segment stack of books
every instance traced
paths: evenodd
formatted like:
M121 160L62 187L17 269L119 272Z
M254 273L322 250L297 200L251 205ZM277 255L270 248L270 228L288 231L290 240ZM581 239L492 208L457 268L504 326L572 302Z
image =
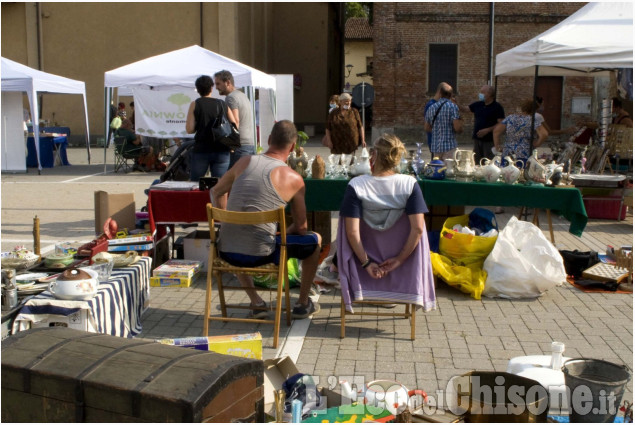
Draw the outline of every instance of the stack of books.
M160 266L154 269L150 282L151 286L162 287L189 287L191 284L195 275L200 271L202 264L200 261L181 259L171 259Z
M152 236L132 236L130 237L120 238L108 240L108 252L116 252L139 251L143 253L152 250L154 244Z

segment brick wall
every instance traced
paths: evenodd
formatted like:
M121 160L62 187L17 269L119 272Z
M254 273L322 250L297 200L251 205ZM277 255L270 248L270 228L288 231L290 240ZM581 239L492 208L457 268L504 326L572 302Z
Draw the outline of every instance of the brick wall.
M376 131L393 130L407 142L422 141L423 107L432 94L428 90L428 44L433 43L458 43L457 100L460 104L467 105L476 100L480 87L488 81L490 3L374 3L374 71L373 80L375 91L373 126ZM518 45L545 31L582 7L586 3L495 3L494 56ZM531 98L533 91L533 77L500 77L498 81L498 101L505 107L506 113L512 113L524 98ZM565 78L563 102L563 124L570 113L571 96L590 96L593 91L593 79L584 77ZM470 140L473 121L472 113L464 114L465 129L461 139Z

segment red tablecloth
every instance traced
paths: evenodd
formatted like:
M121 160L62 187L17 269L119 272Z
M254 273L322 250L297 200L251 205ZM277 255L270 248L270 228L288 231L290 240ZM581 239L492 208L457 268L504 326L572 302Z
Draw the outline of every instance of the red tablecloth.
M160 239L165 233L165 226L156 226L160 225L178 223L186 223L207 222L206 204L210 202L210 195L209 191L201 191L197 190L189 191L181 191L149 190L148 201L149 222L151 231Z

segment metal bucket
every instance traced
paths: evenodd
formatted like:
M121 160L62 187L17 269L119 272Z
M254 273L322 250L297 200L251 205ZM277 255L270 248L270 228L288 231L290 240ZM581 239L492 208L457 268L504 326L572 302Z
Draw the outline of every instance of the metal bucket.
M562 368L565 378L570 409L570 422L599 422L610 423L614 422L626 385L631 378L631 371L627 366L596 359L577 358L566 361Z
M457 398L453 413L464 416L465 422L483 423L502 422L531 423L547 421L547 414L549 406L548 391L537 381L509 373L501 372L474 371L452 379L453 385Z

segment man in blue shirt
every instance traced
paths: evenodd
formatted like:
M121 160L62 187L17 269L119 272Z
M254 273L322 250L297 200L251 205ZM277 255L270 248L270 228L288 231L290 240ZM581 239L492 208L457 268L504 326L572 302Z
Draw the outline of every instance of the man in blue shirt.
M433 98L430 99L426 104L424 108L424 121L425 119L425 115L430 107L434 104L439 100L441 96L440 92L441 88L441 83L438 87L436 92ZM432 132L426 132L427 136L427 141L429 148L429 149L432 154Z
M430 106L425 115L426 124L425 130L433 134L431 146L433 158L437 157L442 160L454 157L454 152L458 146L455 134L463 132L463 124L460 116L458 107L452 100L452 87L446 83L441 83L439 87L441 97L439 101Z

